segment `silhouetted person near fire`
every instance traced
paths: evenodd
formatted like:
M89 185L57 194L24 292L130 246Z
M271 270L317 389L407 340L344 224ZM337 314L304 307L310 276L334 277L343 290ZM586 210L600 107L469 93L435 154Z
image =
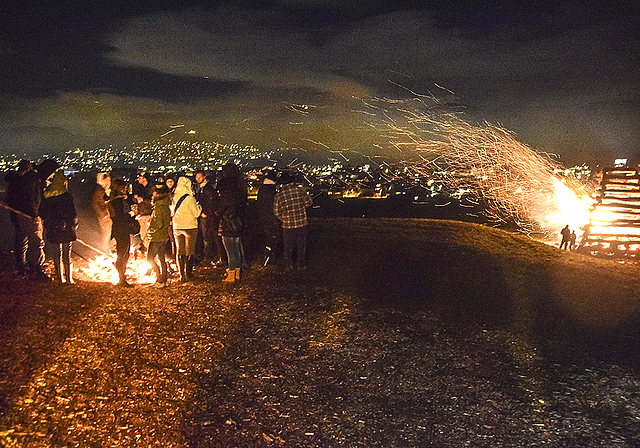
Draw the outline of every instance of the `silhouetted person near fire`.
M571 230L569 229L569 225L566 225L561 231L560 233L562 237L560 245L560 250L565 250L569 248L569 244L571 236Z
M580 246L585 246L585 245L588 240L590 236L591 230L591 224L590 222L581 227L581 230L583 230L582 238L581 239Z
M274 264L282 246L282 230L280 222L276 217L274 213L274 204L275 196L277 191L276 187L277 175L275 171L270 170L265 173L262 185L260 187L257 194L257 208L264 240L265 257L264 266L270 264Z
M109 213L112 221L111 236L116 242L116 250L117 258L115 265L119 278L118 286L131 287L126 278L126 268L129 257L131 235L139 232L139 225L130 213L130 208L127 199L129 184L122 179L113 179L112 181L110 198L108 204Z
M284 250L284 257L286 269L290 270L294 268L293 258L294 248L296 253L296 258L295 260L298 270L302 270L306 269L306 259L307 227L308 223L306 209L312 205L312 200L307 191L303 187L296 185L294 177L288 173L283 173L280 177L281 186L274 200L274 214L281 221L283 230Z
M105 172L101 172L96 175L96 185L92 197L92 207L100 229L100 235L99 248L104 252L108 252L111 230L111 221L107 204L108 202L111 189L111 178L109 173Z
M138 174L136 183L134 184L133 193L133 197L134 203L132 208L140 225L140 238L139 245L136 245L135 253L141 255L145 253L147 248L145 245L147 240L147 232L151 218L152 208L151 203L152 193L155 185L151 182L147 173L142 172Z
M189 280L191 276L193 267L193 257L195 253L195 248L198 229L198 217L200 216L202 209L197 203L194 195L191 180L186 177L180 177L177 182L172 205L173 225L173 229L176 246L176 260L178 265L181 281L185 282Z
M575 230L570 234L569 245L569 250L572 251L576 249L577 248L576 244L577 236Z
M15 234L14 247L16 267L20 275L29 275L37 280L47 281L51 280L42 270L44 259L42 232L42 223L38 214L43 195L43 185L31 162L26 160L20 160L17 171L10 171L5 178L8 184L7 193L7 204L18 212L11 212L11 219Z
M44 192L44 198L40 206L39 212L43 222L44 234L47 243L51 248L51 253L54 264L54 281L65 284L69 285L73 283L71 257L72 242L76 240L76 231L78 224L78 220L73 198L68 191L68 183L63 171L59 169L47 180L48 184Z
M197 203L202 207L202 212L198 220L198 235L196 245L196 264L204 261L210 263L215 263L219 257L215 254L216 248L214 237L218 230L219 220L215 212L216 204L218 200L218 196L216 190L208 180L203 170L198 170L195 174L194 192Z
M167 286L168 273L165 255L167 243L169 240L169 232L171 217L170 206L171 202L169 189L164 186L157 186L152 194L152 211L151 218L147 234L148 238L147 260L152 267L156 275L156 282L154 286L159 287L163 287ZM159 264L156 261L157 256Z
M215 213L220 217L219 232L228 258L228 266L223 282L234 282L240 280L241 270L245 264L244 251L242 245L242 236L245 230L246 222L247 188L240 170L238 166L228 162L221 170L217 183L219 195L219 203Z
M166 173L164 177L164 186L169 190L169 195L170 203L173 203L173 199L175 191L176 185L176 176L170 173ZM175 241L173 233L173 225L171 221L169 229L169 240L167 246L166 253L168 257L174 261L176 261L176 250Z

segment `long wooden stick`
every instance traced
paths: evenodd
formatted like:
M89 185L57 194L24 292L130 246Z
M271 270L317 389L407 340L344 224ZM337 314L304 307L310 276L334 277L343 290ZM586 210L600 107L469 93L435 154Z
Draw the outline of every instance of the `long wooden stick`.
M12 212L31 219L35 219L33 217L8 205L2 202L0 202L0 207L4 208ZM100 254L104 255L108 255L106 253L99 249L93 246L78 238L76 238L76 241L93 250Z

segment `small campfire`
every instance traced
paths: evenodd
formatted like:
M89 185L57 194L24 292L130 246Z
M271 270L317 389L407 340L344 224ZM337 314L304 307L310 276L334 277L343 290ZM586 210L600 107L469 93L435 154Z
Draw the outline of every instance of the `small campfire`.
M119 279L117 271L115 267L116 255L104 254L87 261L86 265L79 268L78 271L89 280L117 284ZM127 266L126 274L128 282L135 284L152 284L157 280L150 264L144 258L137 258L131 253Z

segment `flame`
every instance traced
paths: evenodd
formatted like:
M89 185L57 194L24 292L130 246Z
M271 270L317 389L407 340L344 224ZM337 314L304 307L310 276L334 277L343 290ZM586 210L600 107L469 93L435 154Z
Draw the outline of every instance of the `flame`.
M550 212L542 216L533 216L533 218L542 223L548 228L560 228L568 224L571 229L577 231L589 222L591 210L594 201L589 196L584 195L580 198L568 187L557 178L552 178L554 193L552 197L552 203L550 207Z
M115 267L116 255L101 255L89 261L87 266L80 269L83 274L96 281L117 284L119 280L119 276ZM130 283L143 284L153 284L156 280L155 274L150 264L144 259L136 259L132 254L129 259L127 264L126 275L127 279Z
M535 151L523 143L519 142L511 132L490 123L472 124L462 119L433 97L421 96L410 100L398 100L378 99L368 102L369 109L373 111L369 116L375 116L386 126L391 145L401 153L408 151L408 155L419 160L408 162L407 173L423 179L437 179L451 191L468 191L470 196L485 200L489 217L497 222L514 222L525 232L541 234L552 240L557 239L561 228L568 224L579 235L579 228L589 223L590 201L589 194L592 186L569 174L561 180L555 173L567 173L551 156Z

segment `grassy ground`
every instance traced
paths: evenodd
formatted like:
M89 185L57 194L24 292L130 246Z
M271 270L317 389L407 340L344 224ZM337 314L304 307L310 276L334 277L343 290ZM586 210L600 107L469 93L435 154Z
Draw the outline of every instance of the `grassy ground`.
M141 287L125 290L109 285L81 281L74 287L29 284L4 271L0 278L0 442L4 447L129 446L196 447L266 446L441 447L476 446L637 446L640 441L640 398L637 279L640 267L558 250L524 237L476 225L445 221L332 219L314 221L310 228L309 271L288 274L255 266L238 285L222 285L220 269L198 268L194 282L161 290Z

